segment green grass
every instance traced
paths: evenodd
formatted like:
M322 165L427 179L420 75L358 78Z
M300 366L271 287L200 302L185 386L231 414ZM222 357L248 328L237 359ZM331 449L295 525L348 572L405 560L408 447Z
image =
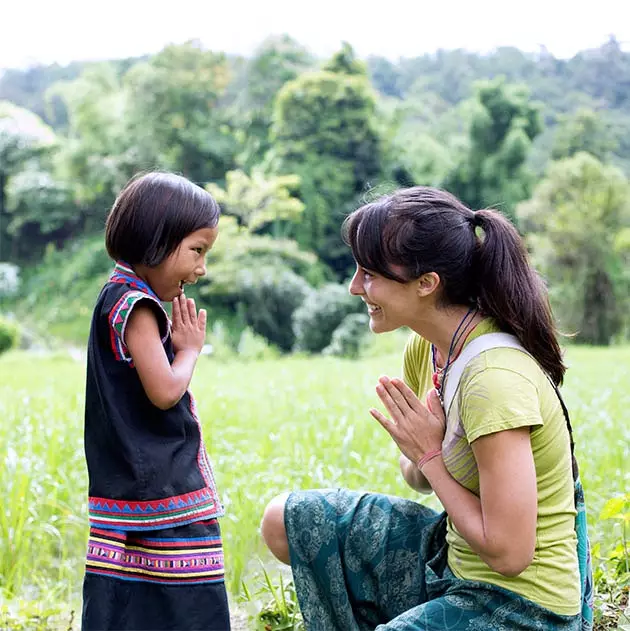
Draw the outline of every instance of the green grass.
M399 374L400 353L354 361L325 358L286 358L261 362L219 362L202 357L192 384L205 430L205 437L227 513L223 520L228 588L236 596L243 579L249 582L260 573L259 555L273 572L277 572L260 542L259 523L266 502L279 492L299 488L344 486L414 497L398 475L396 447L367 411L376 401L374 386L380 374ZM87 531L87 479L82 443L84 364L62 355L42 356L16 352L0 357L0 568L0 590L7 598L75 603L79 600ZM589 513L591 539L606 554L621 537L620 521L597 519L606 500L630 489L630 346L607 349L571 348L567 356L571 366L563 393L571 412ZM437 508L436 499L422 499Z

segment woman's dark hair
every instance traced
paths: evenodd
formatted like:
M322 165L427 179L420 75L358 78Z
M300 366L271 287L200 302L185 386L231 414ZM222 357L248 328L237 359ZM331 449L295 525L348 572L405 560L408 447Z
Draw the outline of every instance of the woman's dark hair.
M210 194L184 177L172 173L160 172L152 172L136 176L127 183L116 199L106 221L106 248L111 258L132 264L140 264L152 267L158 265L174 251L186 236L200 229L217 227L220 212L218 205Z
M399 190L361 207L346 218L343 228L343 236L359 266L390 279L403 283L416 279L425 273L434 272L439 275L442 288L440 304L477 306L483 314L495 319L503 331L514 334L556 384L562 384L565 369L545 285L530 264L524 244L516 229L503 215L493 210L481 210L474 212L448 192L435 188L418 186ZM477 234L477 227L483 231L482 237ZM396 266L403 272L399 273L392 266Z

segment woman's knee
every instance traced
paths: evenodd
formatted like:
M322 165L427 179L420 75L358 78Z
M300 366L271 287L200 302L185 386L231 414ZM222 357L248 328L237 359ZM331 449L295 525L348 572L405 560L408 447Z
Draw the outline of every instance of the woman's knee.
M290 564L288 541L284 521L284 514L285 506L289 493L284 493L272 499L266 507L263 516L261 524L261 533L266 545L273 554L281 561L287 564Z

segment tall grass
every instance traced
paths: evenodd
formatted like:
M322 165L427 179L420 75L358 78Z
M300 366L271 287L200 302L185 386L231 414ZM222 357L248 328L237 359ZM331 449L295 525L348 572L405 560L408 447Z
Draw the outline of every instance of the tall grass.
M400 355L390 355L354 361L325 358L291 358L248 363L201 359L193 383L206 439L227 514L221 523L225 542L227 581L232 595L238 593L242 581L259 572L258 555L269 564L259 538L259 523L265 503L278 493L290 489L344 486L415 497L398 476L396 447L366 411L375 403L374 384L380 374L399 374ZM14 352L0 358L0 591L11 596L31 599L58 598L65 602L78 602L87 532L86 506L87 482L82 443L84 364L64 356L37 356ZM573 418L577 451L588 503L591 539L605 551L621 538L615 521L598 521L599 512L607 499L630 488L630 347L606 349L571 348L568 357L571 367L563 392ZM438 507L434 497L420 499Z

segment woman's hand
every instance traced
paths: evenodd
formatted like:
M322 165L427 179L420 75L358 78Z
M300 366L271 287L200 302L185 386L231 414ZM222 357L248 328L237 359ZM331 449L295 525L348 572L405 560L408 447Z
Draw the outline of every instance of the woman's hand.
M379 383L376 387L377 394L391 416L391 420L374 408L370 409L370 414L385 428L396 443L401 451L411 462L416 463L427 453L441 449L446 427L446 419L437 392L433 389L427 397L427 405L423 404L408 386L400 379L391 379L385 376L379 379Z
M187 299L183 293L172 301L172 340L175 353L187 350L192 350L198 354L200 353L205 341L206 325L206 311L201 309L197 315L195 303L193 299Z

